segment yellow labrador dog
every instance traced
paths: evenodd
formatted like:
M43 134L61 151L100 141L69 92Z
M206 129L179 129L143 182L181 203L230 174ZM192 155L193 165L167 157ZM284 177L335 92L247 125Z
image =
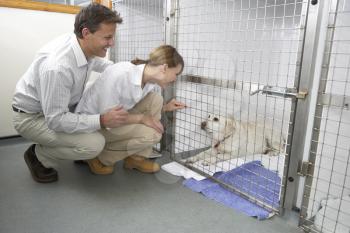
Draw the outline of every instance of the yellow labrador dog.
M272 129L272 127L265 123L259 124L252 122L246 122L238 121L233 118L227 118L221 116L209 115L206 121L201 123L201 128L209 133L213 134L212 144L211 148L194 156L187 159L186 163L193 163L203 159L202 165L207 165L214 164L219 161L223 161L254 154L262 154L277 155L285 152L285 140L281 134L281 130Z

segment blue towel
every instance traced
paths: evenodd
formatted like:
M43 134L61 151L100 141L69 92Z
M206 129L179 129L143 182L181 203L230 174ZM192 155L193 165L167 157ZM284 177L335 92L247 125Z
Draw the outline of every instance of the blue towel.
M279 196L281 180L277 173L269 170L263 167L260 161L253 161L226 172L215 173L214 177L261 201L276 208L279 206ZM250 216L256 217L260 220L268 218L271 211L265 209L251 202L232 192L227 190L218 184L209 179L205 179L200 181L197 181L191 178L186 180L183 182L184 186L189 188L195 192L199 192L209 198L217 201L229 207L233 208Z

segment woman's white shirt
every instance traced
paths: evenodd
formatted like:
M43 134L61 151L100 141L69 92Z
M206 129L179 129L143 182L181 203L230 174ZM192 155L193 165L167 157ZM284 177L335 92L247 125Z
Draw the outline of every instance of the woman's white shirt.
M128 110L132 108L150 92L160 92L161 88L157 84L147 83L142 89L142 77L145 66L145 64L139 65L135 65L129 62L120 62L108 67L95 82L86 89L76 109L76 113L95 114L102 114L114 107L121 106L126 110Z

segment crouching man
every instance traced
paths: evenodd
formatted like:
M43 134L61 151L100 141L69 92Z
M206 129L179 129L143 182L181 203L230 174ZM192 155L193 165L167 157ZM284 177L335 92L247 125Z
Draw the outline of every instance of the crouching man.
M61 36L40 49L33 62L17 84L14 95L12 108L14 112L13 119L14 126L20 135L36 143L29 147L24 156L26 162L34 180L38 182L47 183L57 181L59 176L53 166L56 160L87 160L91 171L97 174L111 174L111 168L104 166L96 157L103 149L105 145L105 137L97 131L102 128L114 128L124 123L128 114L125 110L118 108L111 109L103 114L74 114L75 107L81 98L90 71L103 72L112 62L101 58L106 56L107 49L114 45L116 25L122 23L122 19L117 12L113 11L102 5L94 3L84 8L75 16L74 33Z

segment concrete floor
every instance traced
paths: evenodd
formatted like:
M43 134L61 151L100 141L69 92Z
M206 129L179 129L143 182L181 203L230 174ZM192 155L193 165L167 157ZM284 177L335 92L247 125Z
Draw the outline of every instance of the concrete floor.
M297 213L289 213L287 217L276 216L269 220L261 221L247 216L213 201L182 186L182 178L175 177L164 172L153 175L149 175L134 171L124 170L121 163L117 165L116 173L109 176L97 176L90 173L86 165L77 165L70 161L60 161L57 169L59 173L59 181L51 184L40 184L33 181L23 159L23 153L30 144L22 138L0 139L0 154L1 158L0 171L0 233L107 233L111 232L130 233L174 233L190 232L213 233L251 233L255 232L264 233L287 233L302 232L297 227ZM167 158L163 158L158 161L162 163L167 162Z

